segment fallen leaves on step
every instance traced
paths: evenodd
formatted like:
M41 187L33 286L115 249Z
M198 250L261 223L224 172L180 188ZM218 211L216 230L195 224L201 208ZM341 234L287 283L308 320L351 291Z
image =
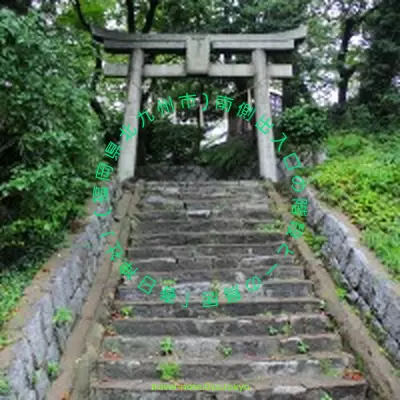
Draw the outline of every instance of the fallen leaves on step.
M111 351L107 351L102 354L103 358L107 359L116 360L121 359L121 355L117 353Z
M360 381L364 379L360 371L346 368L343 373L343 378L349 380Z

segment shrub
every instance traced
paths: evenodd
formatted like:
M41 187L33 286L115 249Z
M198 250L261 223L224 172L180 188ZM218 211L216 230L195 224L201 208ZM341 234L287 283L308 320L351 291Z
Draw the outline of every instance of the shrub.
M154 163L169 161L175 164L182 164L194 160L197 155L198 157L200 141L203 139L203 131L196 126L186 125L175 125L166 120L155 120L144 133L146 135L150 135L151 139L149 144L148 151L150 155L150 161Z
M328 152L331 158L323 164L318 166L311 170L306 170L305 174L310 176L310 180L319 190L319 196L329 203L342 209L359 228L362 232L362 238L365 244L373 250L396 278L400 279L400 204L398 200L400 196L400 162L398 154L399 149L400 135L393 134L387 142L382 140L385 136L381 135L379 141L372 136L368 137L358 135L354 133L343 133L328 139Z
M285 133L288 138L287 144L291 149L298 150L309 150L313 147L319 147L323 143L327 136L328 132L328 119L327 112L321 108L307 104L299 106L296 106L286 109L280 116L277 122L276 127L281 131Z
M85 56L88 50L86 38L71 28L48 27L40 16L33 13L18 18L12 11L2 9L0 13L0 41L2 49L0 60L0 107L3 111L0 126L0 148L8 148L3 152L0 168L0 212L4 217L5 222L0 229L0 257L10 263L14 263L28 253L35 258L38 252L49 250L62 239L67 221L82 212L80 205L87 196L95 171L95 166L101 153L97 145L99 141L98 122L90 108L90 93L88 87L90 67Z

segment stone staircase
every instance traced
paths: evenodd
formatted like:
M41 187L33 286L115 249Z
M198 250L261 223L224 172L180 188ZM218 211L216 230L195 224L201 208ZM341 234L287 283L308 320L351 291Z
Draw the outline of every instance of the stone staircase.
M344 369L354 364L353 356L342 351L340 338L323 310L323 303L313 295L312 283L304 277L304 269L291 258L276 254L279 244L286 241L283 228L273 229L276 218L268 205L265 190L257 181L216 181L203 183L147 182L140 204L139 226L131 234L132 241L126 256L138 269L139 279L125 280L119 285L115 305L116 313L103 339L102 352L92 376L91 400L175 399L202 400L208 399L329 400L360 400L366 398L366 381L345 380L341 377ZM152 385L167 384L160 379L160 373L174 382L190 385L233 385L224 391L211 386L195 390L155 390ZM219 291L219 306L204 308L202 295L204 291ZM149 295L136 287L146 274L159 282ZM159 299L162 285L175 287L176 298L173 305ZM236 303L228 302L223 290L237 284L242 298ZM257 274L263 283L261 288L254 292L247 291L245 281ZM280 264L268 277L265 273L276 263ZM189 303L185 309L186 292L190 292ZM236 385L250 385L241 392ZM130 315L122 318L117 312Z

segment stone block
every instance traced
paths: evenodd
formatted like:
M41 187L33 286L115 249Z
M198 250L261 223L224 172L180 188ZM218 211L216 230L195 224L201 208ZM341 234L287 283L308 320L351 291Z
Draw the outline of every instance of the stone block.
M396 338L400 338L400 298L392 298L387 307L385 316L383 320L383 324L386 329L391 335Z
M54 276L52 280L51 289L51 294L53 306L55 311L59 308L63 308L67 306L71 297L73 293L72 284L68 275L68 271L64 268L58 268L56 271Z
M29 390L29 383L28 379L27 372L21 359L17 358L12 361L12 362L9 368L7 376L10 388L11 393L19 395L23 394Z
M35 387L35 388L37 395L37 400L43 400L45 399L47 390L51 384L47 374L44 369L41 369L37 375L37 381Z
M59 362L59 361L61 357L58 346L56 340L55 336L54 339L50 344L47 352L46 361L48 362L50 361Z
M376 292L376 287L378 283L378 279L374 272L370 268L366 268L363 272L362 277L359 284L358 291L361 297L365 300L368 305L372 306L373 300L375 296Z
M82 306L84 301L83 297L83 293L81 288L78 288L71 301L70 306L75 315L80 315L80 314L82 310Z
M54 313L54 309L52 303L50 294L47 293L39 300L38 305L41 309L42 320L44 329L44 331L47 341L47 343L50 343L54 336L53 325L52 320Z
M309 192L308 203L308 209L307 222L314 228L320 227L323 226L325 216L326 216L325 212L322 208L318 201L311 192Z
M351 284L353 288L357 288L363 275L364 271L368 269L368 261L366 257L362 251L358 249L353 249L350 255L349 261L347 265L345 270L345 274Z
M65 325L57 326L55 328L55 334L57 341L58 348L61 354L64 351L69 335L71 331L71 324L63 324Z
M384 345L385 348L388 352L392 358L395 358L398 353L399 353L400 349L399 343L390 335L387 335Z
M66 269L66 273L67 273L70 279L73 291L76 291L81 282L81 279L83 275L84 271L84 265L81 260L77 255L73 255L71 258L66 261L62 269Z
M40 367L45 359L47 348L47 340L44 332L44 328L41 319L41 314L40 309L38 306L37 311L25 326L23 330L26 338L30 346L33 351L33 356L35 363L35 367Z
M16 343L13 347L12 351L14 355L15 359L17 359L21 361L25 367L28 376L31 376L35 368L35 364L33 356L33 350L30 346L27 340L23 338Z
M375 288L375 295L372 303L372 307L380 321L383 321L385 317L387 308L389 303L392 299L391 300L390 287L390 282L382 278L378 283Z

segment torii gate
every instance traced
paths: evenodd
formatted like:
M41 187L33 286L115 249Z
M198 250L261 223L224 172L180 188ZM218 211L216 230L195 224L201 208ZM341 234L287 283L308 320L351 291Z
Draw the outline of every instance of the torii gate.
M217 34L213 35L197 34L134 34L97 28L93 28L93 34L97 41L103 42L106 51L116 54L131 54L132 58L127 100L124 117L124 125L130 125L132 129L138 129L138 121L136 117L140 112L142 78L169 77L205 76L216 77L254 77L255 90L256 116L258 121L264 114L264 121L271 116L269 93L269 78L288 78L292 76L292 64L267 64L267 53L294 50L296 42L304 41L307 31L306 26L301 26L295 29L271 34ZM277 182L276 158L274 145L271 141L273 134L272 130L266 135L257 131L260 176ZM137 134L131 140L124 142L119 159L118 170L118 178L122 180L134 177L137 151ZM210 63L210 50L225 52L252 52L252 64L216 64ZM144 51L151 53L165 53L186 54L186 64L167 65L144 65ZM105 63L104 74L110 77L128 77L128 65L112 64Z

